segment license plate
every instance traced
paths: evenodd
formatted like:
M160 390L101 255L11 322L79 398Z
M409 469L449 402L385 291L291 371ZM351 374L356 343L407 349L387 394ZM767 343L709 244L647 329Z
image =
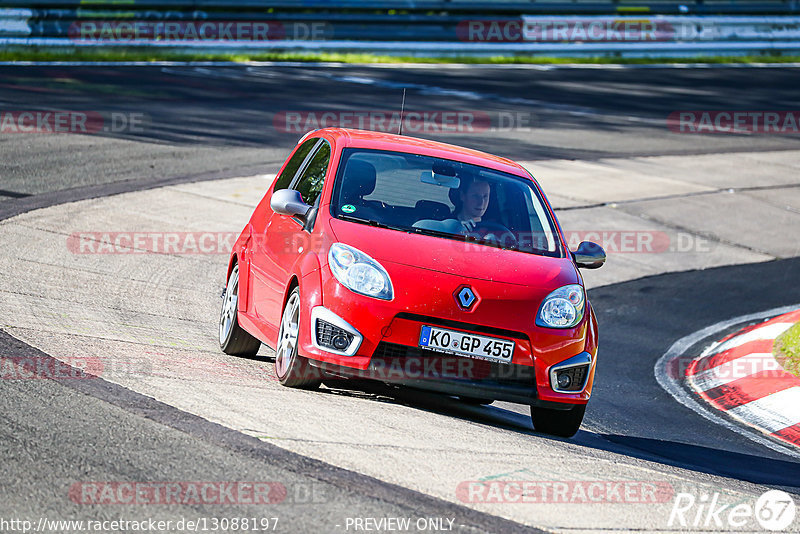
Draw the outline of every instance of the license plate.
M425 325L421 330L419 346L440 352L484 360L506 363L510 363L512 359L515 343L508 340L449 330Z

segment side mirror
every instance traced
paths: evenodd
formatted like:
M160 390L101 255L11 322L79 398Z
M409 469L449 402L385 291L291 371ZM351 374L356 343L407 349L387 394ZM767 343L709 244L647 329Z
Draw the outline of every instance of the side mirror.
M270 206L273 211L280 214L290 216L299 216L304 219L312 207L304 202L301 195L298 191L289 189L281 189L273 193L270 202Z
M579 268L596 269L602 266L606 260L606 254L602 247L593 242L585 241L580 243L576 251L571 253L574 261Z

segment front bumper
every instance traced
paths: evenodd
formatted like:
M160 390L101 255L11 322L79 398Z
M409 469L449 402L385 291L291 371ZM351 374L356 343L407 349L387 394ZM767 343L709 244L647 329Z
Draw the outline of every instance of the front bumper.
M381 312L373 313L368 320L353 313L354 306L343 303L332 310L320 306L311 309L309 334L311 339L302 352L311 359L313 364L331 373L370 379L454 395L489 399L554 408L567 408L572 405L586 403L590 397L595 365L596 343L586 343L586 337L593 341L595 329L586 327L595 319L591 315L574 331L559 331L532 338L530 334L476 324L402 312L390 315L388 308L384 317ZM509 364L440 353L418 346L422 325L429 325L509 340L515 343L514 357ZM327 350L317 342L317 319L325 316L330 322L333 316L339 317L341 325L346 325L359 341L357 352ZM551 379L557 369L578 361L587 364L580 391L561 391ZM577 345L572 335L583 336ZM376 303L386 308L391 303ZM581 350L588 347L594 348L592 352Z
M572 404L542 400L538 396L535 384L535 367L512 364L502 364L443 354L421 348L382 343L366 369L356 369L312 360L314 365L327 372L334 375L374 380L389 384L410 387L452 395L510 402L553 408L569 408Z

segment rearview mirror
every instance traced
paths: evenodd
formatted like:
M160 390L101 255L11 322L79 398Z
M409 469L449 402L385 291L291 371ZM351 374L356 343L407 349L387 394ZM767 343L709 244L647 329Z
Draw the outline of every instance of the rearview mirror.
M282 215L295 216L299 216L305 218L312 207L304 202L299 191L288 189L283 189L274 192L270 201L270 206L273 211Z
M601 267L606 262L606 254L601 246L589 241L582 241L575 252L571 252L574 261L579 268L594 269Z
M443 174L439 174L432 171L422 171L420 180L424 183L446 187L453 189L458 188L460 184L460 179L457 177Z

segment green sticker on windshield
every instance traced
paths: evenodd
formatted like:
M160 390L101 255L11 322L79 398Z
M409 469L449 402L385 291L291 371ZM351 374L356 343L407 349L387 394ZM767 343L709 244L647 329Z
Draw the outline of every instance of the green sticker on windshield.
M342 211L346 213L352 213L357 210L356 209L355 206L349 204L341 206Z

